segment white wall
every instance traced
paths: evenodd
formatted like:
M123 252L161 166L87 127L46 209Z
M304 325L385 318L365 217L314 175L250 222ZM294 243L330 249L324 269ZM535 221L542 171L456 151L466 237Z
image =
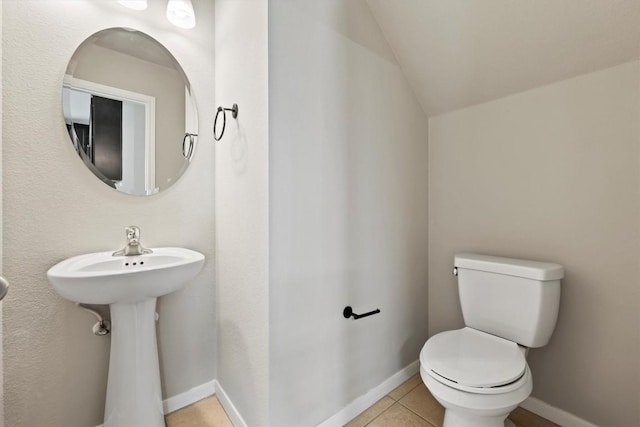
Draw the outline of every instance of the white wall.
M640 323L640 138L640 62L636 61L429 119L429 334L462 326L456 283L451 271L455 252L468 251L556 262L565 266L566 276L562 283L561 303L557 328L548 346L530 351L529 363L533 371L534 387L533 396L598 425L623 427L640 425L638 406L640 399L640 336L637 329Z
M141 227L143 243L149 247L178 245L204 252L207 258L202 274L182 291L160 300L159 342L164 397L175 395L215 378L215 362L213 172L214 149L211 134L206 132L213 125L213 4L208 0L194 0L199 25L192 31L179 30L166 21L164 2L150 1L148 11L135 12L120 6L117 2L85 0L63 1L20 0L4 2L2 27L3 79L3 177L4 273L13 286L4 304L4 357L6 425L13 426L87 427L102 423L110 338L95 337L90 331L95 319L57 295L48 283L45 275L48 268L65 257L93 251L118 249L124 242L123 226L135 224ZM61 103L62 80L69 59L78 45L95 31L114 26L138 28L165 44L182 65L192 84L197 98L202 135L192 165L178 182L164 193L150 197L135 197L118 193L95 178L85 167L72 148L64 125Z
M216 105L230 106L236 102L240 108L237 122L227 112L227 127L223 139L216 143L215 185L216 191L216 239L217 307L219 331L217 377L220 384L250 427L267 426L268 396L268 350L269 342L268 319L269 290L268 261L269 148L268 129L267 2L260 0L215 0Z
M364 1L322 0L273 0L269 2L269 61L270 301L270 426L315 426L382 381L417 359L420 348L427 338L427 121ZM381 314L356 321L343 319L342 309L349 304L358 312L380 308Z
M3 322L3 302L0 302L0 427L5 427L4 416L4 365L3 342L3 335L4 331ZM0 119L0 195L1 197L3 188L2 169L2 120ZM3 28L2 30L3 1L0 0L0 65L2 62L2 36ZM2 93L3 82L2 77L2 67L0 67L0 93ZM1 221L0 223L0 243L2 243L3 233L3 226ZM0 197L0 218L2 217L3 201L2 203L3 198ZM3 263L0 261L0 273L3 273ZM2 118L2 104L0 101L0 118ZM0 260L2 258L2 245L0 244Z

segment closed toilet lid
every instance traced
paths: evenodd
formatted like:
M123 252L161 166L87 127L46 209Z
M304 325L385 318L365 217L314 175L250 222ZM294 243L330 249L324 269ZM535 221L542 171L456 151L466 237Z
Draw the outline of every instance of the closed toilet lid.
M459 330L443 332L432 337L425 343L420 355L420 361L423 367L430 371L435 378L439 376L464 386L479 388L498 387L517 381L526 371L526 361L523 353L517 344L499 337L466 327Z

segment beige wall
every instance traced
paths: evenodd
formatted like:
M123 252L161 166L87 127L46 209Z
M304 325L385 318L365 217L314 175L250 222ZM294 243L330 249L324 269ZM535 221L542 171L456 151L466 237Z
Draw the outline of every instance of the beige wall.
M469 251L558 262L566 269L557 329L548 346L530 351L529 361L534 377L533 396L599 425L626 427L640 425L640 335L637 330L640 323L640 130L640 62L636 61L429 119L429 320L430 334L462 326L455 279L450 273L455 252Z
M227 128L223 139L216 143L215 185L216 193L216 255L217 308L219 329L217 373L219 382L248 425L252 427L266 426L268 421L269 279L269 168L268 63L267 2L262 0L215 0L216 105L230 106L236 102L239 107L238 121L227 115Z
M57 295L47 281L45 274L49 267L69 256L95 251L117 249L123 245L123 226L133 224L141 226L143 243L149 247L179 245L203 252L207 258L203 273L182 291L160 299L159 343L164 397L170 397L213 379L215 375L213 168L214 148L210 134L201 137L193 162L181 180L165 192L151 197L135 197L119 193L100 182L85 168L69 143L63 120L61 101L62 79L69 59L78 45L91 34L106 27L123 26L143 30L167 46L182 65L192 84L199 103L201 129L211 129L213 122L213 4L208 0L194 1L199 25L192 31L178 30L165 20L163 2L150 1L148 11L134 13L115 2L86 0L58 1L23 0L3 2L2 42L3 58L3 149L4 231L4 273L14 284L4 304L4 356L6 426L90 427L102 423L110 339L97 337L90 332L95 319Z
M182 142L185 131L185 85L181 73L177 70L146 61L109 49L91 43L75 54L79 57L72 71L74 77L154 97L156 101L155 134L156 178L155 186L162 190L172 185L188 165L182 153Z

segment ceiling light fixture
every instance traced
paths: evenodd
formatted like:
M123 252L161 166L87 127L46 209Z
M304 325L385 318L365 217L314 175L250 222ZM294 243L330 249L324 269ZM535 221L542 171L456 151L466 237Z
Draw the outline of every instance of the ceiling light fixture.
M148 5L147 0L118 0L118 3L128 8L136 10L146 10Z
M188 29L194 28L196 24L195 19L195 15L191 1L192 0L169 0L167 6L166 16L171 23L181 28Z

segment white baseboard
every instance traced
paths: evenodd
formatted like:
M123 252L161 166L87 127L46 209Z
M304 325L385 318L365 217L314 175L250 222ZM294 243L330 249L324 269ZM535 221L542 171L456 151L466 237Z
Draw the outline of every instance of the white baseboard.
M419 371L419 362L417 360L385 380L380 384L354 400L337 413L321 423L317 427L339 427L343 426ZM212 380L178 395L169 398L163 401L164 414L166 414L185 407L211 395L215 394L226 412L234 427L247 427L246 423L217 380ZM529 397L519 406L564 427L599 427L572 414L533 397Z
M216 390L215 385L215 379L208 382L197 386L191 389L172 397L168 398L163 401L163 409L165 414L178 410L214 394Z
M218 381L214 380L215 385L215 389L217 397L228 416L234 427L247 427L246 423L237 409L233 404L224 390Z
M168 398L163 401L163 410L165 415L190 405L199 401L216 393L217 387L217 380L212 380L208 382L197 386L191 389L172 397ZM96 426L97 427L103 427L103 424Z
M393 375L365 394L357 398L331 417L317 426L319 427L339 427L343 426L369 407L419 371L419 361L416 361L400 371ZM564 427L599 427L596 425L588 422L572 414L533 397L529 397L520 406L527 410L536 414Z
M520 406L525 409L549 420L563 427L599 427L594 424L588 422L572 414L538 399L533 397L528 397Z
M337 413L321 423L317 427L342 427L358 415L404 382L419 371L419 361L417 360L385 380L380 384L354 400Z

